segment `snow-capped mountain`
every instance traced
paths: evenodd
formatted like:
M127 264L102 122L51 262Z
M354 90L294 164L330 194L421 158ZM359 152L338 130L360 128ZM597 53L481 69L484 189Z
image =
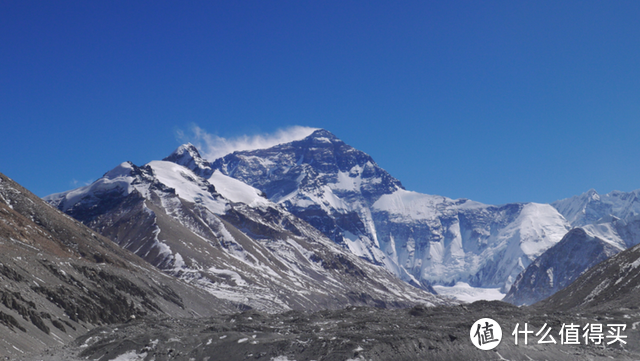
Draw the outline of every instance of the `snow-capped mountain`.
M153 161L140 167L125 161L91 185L44 198L50 203L166 272L207 291L219 298L233 302L238 307L248 307L271 312L293 309L308 310L343 307L347 305L374 305L382 307L394 307L418 303L439 304L449 302L400 281L383 268L364 261L337 246L316 229L263 196L261 191L219 172L207 172L208 163L201 158L194 146L184 145L167 158L174 161ZM208 181L197 174L210 175ZM190 165L193 171L180 164Z
M280 253L291 233L307 241L313 239L332 240L322 246L363 259L374 265L381 266L406 282L433 292L431 285L451 286L461 281L474 287L500 288L505 294L521 272L560 241L572 227L580 226L591 237L596 237L606 243L602 250L624 249L638 243L640 233L638 192L613 192L601 197L594 191L551 204L519 203L494 206L463 199L457 200L405 190L400 182L375 163L369 155L348 145L326 130L317 130L305 138L265 149L234 152L212 162L204 159L194 145L184 144L163 161L154 161L140 168L126 163L109 172L93 185L61 194L50 196L46 199L61 209L104 233L157 266L206 287L219 281L206 274L206 269L229 269L250 274L259 262L248 267L230 244L238 243L235 232L217 251L225 253L216 264L211 265L193 256L195 240L189 240L187 248L181 243L169 244L177 229L178 238L195 230L199 238L224 239L225 229L231 227L274 254ZM232 289L226 299L264 309L277 308L275 298L265 301L269 292L255 292L251 286L272 287L272 279L264 279L263 272L258 278L253 277L244 289L228 281L235 278L226 274L220 284ZM554 291L577 277L589 264L572 272L556 272ZM144 223L154 234L132 226L130 222ZM303 307L306 301L287 302L288 307ZM534 292L521 284L515 292ZM561 260L555 250L546 258ZM172 233L158 225L167 222ZM197 273L180 271L183 266ZM605 251L597 259L613 254ZM168 239L157 238L158 231Z
M326 130L318 130L304 139L260 150L235 152L206 165L218 172L246 183L264 192L270 200L310 223L338 244L362 258L385 267L404 280L426 287L431 284L452 284L463 281L479 287L501 287L506 291L518 275L537 257L560 240L569 229L569 224L555 208L542 204L510 204L499 206L486 205L464 199L454 200L445 197L422 194L405 190L400 182L376 164L370 156L348 145Z
M572 229L561 241L546 251L539 257L520 274L504 299L504 301L519 305L526 304L532 304L550 296L569 285L583 273L592 267L614 255L628 248L640 243L640 219L631 216L629 221L608 217L601 217L599 222Z
M518 278L504 300L517 304L531 304L541 300L568 286L584 272L615 254L640 243L640 201L638 197L640 190L627 193L616 191L601 196L593 189L580 195L551 203L569 222L575 228L559 243L548 250L526 269Z
M551 203L570 223L572 226L576 227L599 222L602 218L613 217L627 221L640 215L640 189L630 192L626 192L614 191L604 195L599 195L595 190L591 189L583 194Z

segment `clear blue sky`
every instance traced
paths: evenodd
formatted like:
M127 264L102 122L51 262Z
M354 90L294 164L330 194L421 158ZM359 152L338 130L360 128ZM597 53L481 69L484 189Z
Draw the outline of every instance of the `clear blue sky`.
M126 159L140 165L166 156L180 144L176 134L195 125L223 138L268 133L294 125L324 128L371 156L410 190L495 204L530 201L549 202L594 188L600 192L640 189L640 1L201 1L76 1L1 1L0 6L0 170L40 196L73 188L97 177Z

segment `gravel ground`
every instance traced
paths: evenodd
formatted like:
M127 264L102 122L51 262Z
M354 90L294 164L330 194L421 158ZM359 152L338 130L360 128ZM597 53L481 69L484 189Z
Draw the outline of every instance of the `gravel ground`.
M105 361L162 360L210 361L219 360L273 360L277 361L306 360L581 360L639 360L640 356L638 346L639 332L632 329L632 324L640 315L626 312L605 312L588 316L565 313L546 314L533 308L520 308L498 301L488 302L482 301L462 306L424 307L420 306L401 310L388 310L362 307L312 313L291 312L273 315L250 311L237 314L204 319L147 318L119 325L98 328L78 338L67 347L42 354L40 359L53 361L85 359ZM559 333L562 323L585 325L589 323L626 323L628 327L623 333L628 343L621 348L619 342L607 347L588 345L561 345ZM503 340L493 351L483 351L474 347L470 340L470 330L473 323L483 317L493 318L502 326ZM545 323L552 328L551 334L558 344L537 344L538 337L530 335L529 344L524 346L522 338L517 346L511 333L518 322L521 326L526 322L532 330L539 330Z

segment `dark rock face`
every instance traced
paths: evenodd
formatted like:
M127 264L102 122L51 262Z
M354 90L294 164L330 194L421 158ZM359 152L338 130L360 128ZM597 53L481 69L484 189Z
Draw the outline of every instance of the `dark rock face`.
M191 170L200 177L209 178L213 172L212 168L210 163L202 157L196 147L189 143L179 147L172 154L162 160L179 164L186 167Z
M590 236L583 229L577 228L570 231L562 240L539 257L521 273L508 293L505 297L504 301L519 305L529 305L546 298L569 285L585 271L621 251L622 250L599 238Z
M363 180L362 195L370 205L382 195L391 193L397 189L403 188L400 182L378 166L370 156L348 145L326 130L318 130L308 137L302 140L280 145L267 149L249 151L235 152L213 162L212 167L227 175L231 176L264 191L270 199L276 200L299 188L310 191L315 191L323 186L337 181L339 172L350 172L354 167L358 166L362 168L360 175ZM263 158L275 164L275 167L269 167L270 163L263 163ZM367 182L374 179L374 182Z
M372 158L365 153L355 149L345 143L326 130L318 130L308 137L302 140L276 146L268 149L240 152L236 152L218 160L212 164L213 168L264 191L270 199L277 200L295 190L300 189L310 192L314 192L328 184L338 182L338 172L350 173L354 167L362 167L359 174L348 174L352 176L359 176L363 179L362 195L368 204L373 204L381 195L391 193L399 188L403 188L400 182L378 166ZM275 167L270 167L260 160L267 160L274 163ZM357 197L358 195L345 190L343 195Z

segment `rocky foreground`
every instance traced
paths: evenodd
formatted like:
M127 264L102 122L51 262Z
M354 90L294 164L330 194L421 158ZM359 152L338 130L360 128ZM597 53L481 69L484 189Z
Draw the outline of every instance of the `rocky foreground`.
M599 360L636 360L640 358L639 332L631 321L640 315L639 309L618 311L604 309L593 311L588 314L548 313L543 309L528 307L519 308L506 303L479 301L469 305L430 307L417 306L409 309L390 310L361 307L351 307L343 310L308 313L293 311L281 314L270 315L254 311L203 319L146 318L133 320L128 323L97 328L78 338L63 349L49 349L39 357L45 360L157 360L196 360L200 361L229 360L341 360ZM606 324L626 324L627 328L622 333L628 343L615 342L609 346L585 344L580 330L580 345L562 345L559 332L563 324L603 324L605 337L608 336ZM477 349L470 340L470 329L474 322L483 317L493 318L502 326L503 340L494 350L484 351ZM526 346L521 334L517 346L512 333L517 323L522 331L523 323L536 332L546 323L555 344L537 344L543 335L530 334ZM611 342L611 338L605 338L604 343Z

